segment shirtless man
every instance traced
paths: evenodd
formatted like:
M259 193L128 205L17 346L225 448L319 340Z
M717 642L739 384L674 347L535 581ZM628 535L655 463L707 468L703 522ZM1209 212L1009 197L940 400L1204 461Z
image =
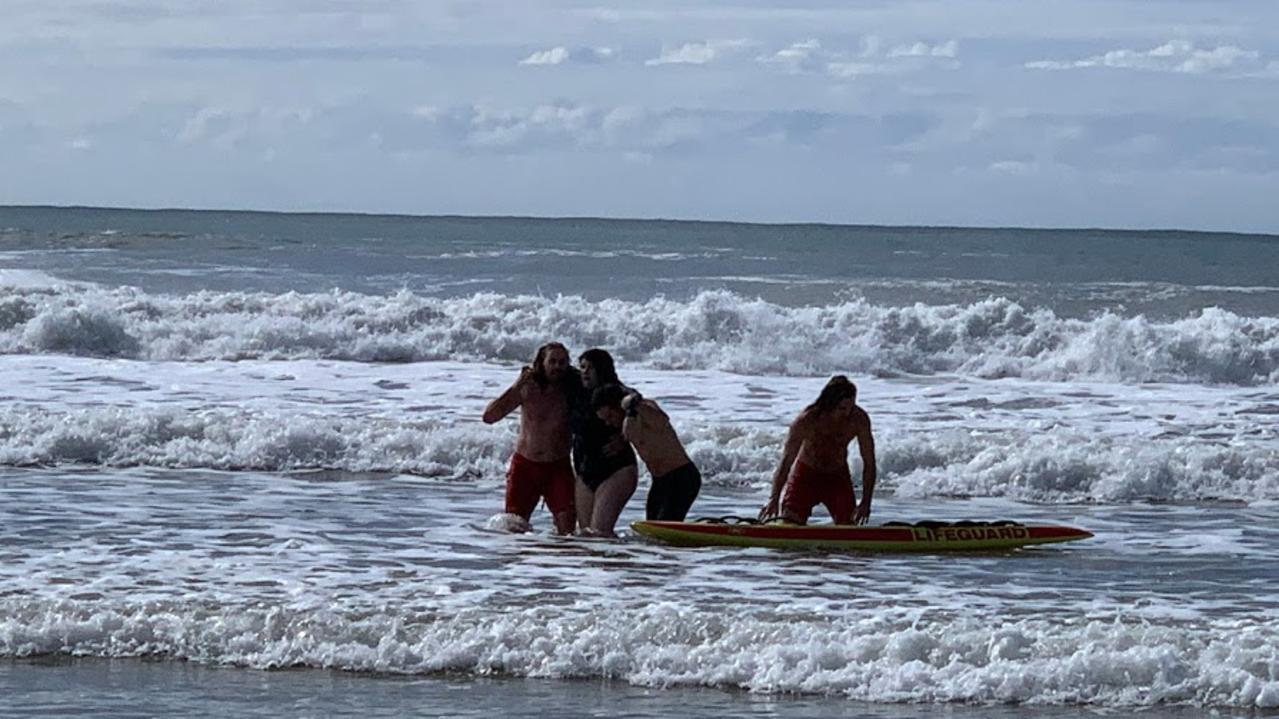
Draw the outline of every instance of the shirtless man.
M493 424L520 408L520 425L516 447L507 475L504 511L520 516L527 522L540 499L544 498L559 534L572 534L574 527L574 476L570 458L571 438L569 416L580 382L575 371L571 369L568 351L561 343L553 342L538 348L532 366L523 367L515 383L486 407L482 419L487 424Z
M650 471L652 481L646 505L646 520L684 521L691 506L700 491L702 476L688 456L667 415L656 402L642 397L638 391L614 385L597 391L593 398L593 404L600 419L611 426L621 429L623 435L633 446Z
M864 524L869 519L873 492L877 475L873 436L868 414L855 404L857 387L844 376L840 375L829 380L816 401L801 411L791 426L784 444L782 460L773 476L770 499L760 512L760 519L778 516L780 498L781 518L796 524L806 524L813 508L820 503L825 505L836 524ZM848 447L853 439L857 439L863 464L862 480L863 496L860 505L856 501L847 457Z

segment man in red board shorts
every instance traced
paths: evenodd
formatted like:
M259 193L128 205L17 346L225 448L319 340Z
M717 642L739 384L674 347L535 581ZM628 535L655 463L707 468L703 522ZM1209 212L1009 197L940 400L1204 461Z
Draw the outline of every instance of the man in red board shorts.
M863 524L869 519L873 492L877 474L873 437L868 413L856 405L856 386L840 374L829 380L816 401L801 411L791 426L784 444L782 460L773 476L770 499L760 512L760 519L779 516L787 521L798 524L806 524L814 507L821 503L827 508L836 524ZM862 477L863 495L860 505L856 501L847 456L849 443L857 439L863 466Z
M574 496L575 480L570 460L571 438L569 420L570 406L581 385L580 379L571 367L567 349L557 341L538 348L532 366L523 367L515 383L486 407L482 419L487 424L496 423L519 407L521 411L517 444L507 475L505 512L520 516L527 522L539 501L544 498L559 534L572 534L575 520Z

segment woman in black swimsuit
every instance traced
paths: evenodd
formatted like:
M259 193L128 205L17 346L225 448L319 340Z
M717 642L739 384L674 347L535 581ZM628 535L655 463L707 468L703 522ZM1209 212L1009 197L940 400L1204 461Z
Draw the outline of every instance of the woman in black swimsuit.
M577 478L575 500L579 531L584 534L615 536L614 527L623 508L636 490L638 477L636 457L631 447L618 430L599 420L591 406L591 395L596 388L611 384L620 384L611 355L603 349L591 349L581 354L578 361L584 390L574 403L571 420L572 428L572 462Z

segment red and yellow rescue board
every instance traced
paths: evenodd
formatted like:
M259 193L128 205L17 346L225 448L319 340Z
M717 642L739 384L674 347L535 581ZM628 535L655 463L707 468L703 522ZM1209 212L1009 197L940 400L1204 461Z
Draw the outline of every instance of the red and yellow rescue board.
M866 551L916 552L1000 550L1032 545L1080 540L1094 536L1090 532L1072 527L1007 523L955 523L925 522L914 525L900 524L864 526L821 524L810 525L707 522L636 521L631 526L636 532L671 545L692 547L711 546L727 546Z

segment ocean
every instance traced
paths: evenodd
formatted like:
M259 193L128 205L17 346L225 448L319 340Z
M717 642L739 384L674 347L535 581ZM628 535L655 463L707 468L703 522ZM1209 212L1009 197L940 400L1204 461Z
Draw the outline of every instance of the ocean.
M0 715L117 716L868 716L877 717L1254 716L1279 712L1279 236L1158 231L983 229L0 207ZM485 426L478 417L543 341L612 351L622 379L662 403L705 479L693 516L753 515L764 502L788 423L834 373L850 375L875 426L880 474L872 522L983 518L1066 524L1094 531L1092 540L1006 552L916 556L662 547L624 530L618 540L555 537L543 508L528 535L501 532L503 483L517 422ZM641 518L649 480L645 471L619 526Z

